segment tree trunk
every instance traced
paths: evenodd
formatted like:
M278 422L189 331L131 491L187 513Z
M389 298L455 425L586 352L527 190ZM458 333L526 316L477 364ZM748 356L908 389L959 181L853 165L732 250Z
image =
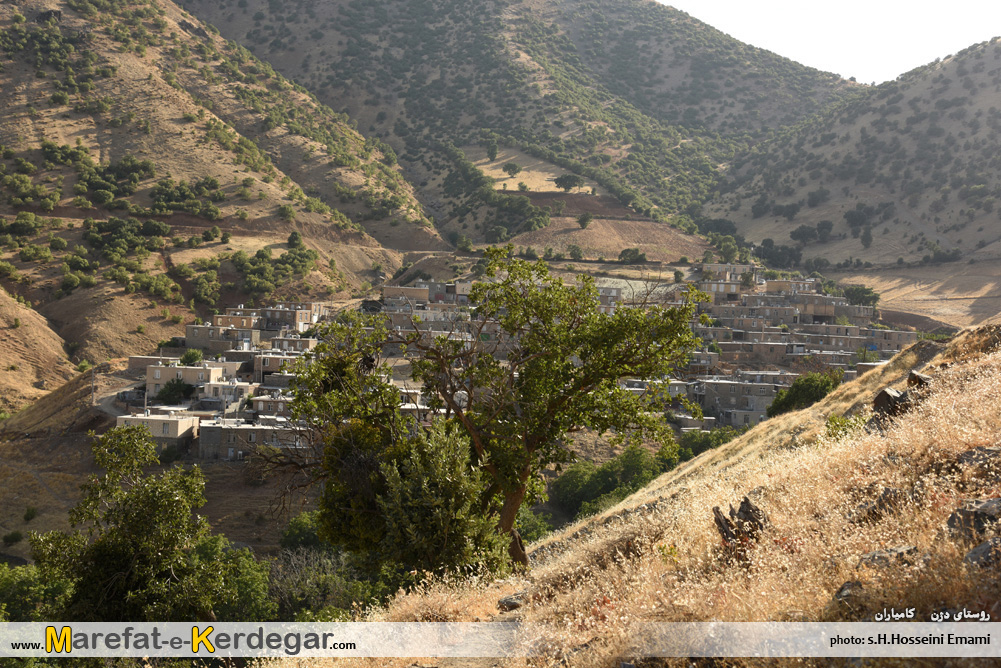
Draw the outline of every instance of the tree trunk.
M516 489L505 494L504 502L500 513L499 526L500 531L511 535L511 543L509 547L509 554L513 562L525 568L530 564L522 540L515 527L515 523L518 511L523 501L527 491L527 486L523 481Z

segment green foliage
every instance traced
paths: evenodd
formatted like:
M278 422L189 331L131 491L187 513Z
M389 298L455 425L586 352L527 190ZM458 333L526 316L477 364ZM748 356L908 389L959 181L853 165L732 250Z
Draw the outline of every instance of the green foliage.
M297 231L290 232L287 242L287 244L290 249L299 249L304 248L304 242L301 233Z
M863 285L847 285L842 287L843 294L850 304L866 306L877 306L881 296L871 288Z
M572 189L578 189L585 184L585 179L577 174L567 173L555 178L554 181L555 185L566 192L568 192Z
M185 351L185 352L181 357L179 361L180 365L185 366L196 366L201 364L203 360L203 353L201 349L193 348Z
M244 291L253 294L267 294L273 292L277 287L286 283L294 277L303 276L314 268L318 255L314 250L302 248L290 248L287 252L276 258L272 257L270 249L261 249L253 256L248 256L244 251L238 251L232 255L231 260L233 265L244 277L241 287Z
M28 523L38 515L38 511L36 507L32 506L28 506L25 511L23 517L24 522Z
M618 262L625 264L637 264L646 262L647 260L645 253L640 252L638 248L628 248L621 251L618 258Z
M679 444L679 456L681 461L686 461L708 450L714 449L738 437L747 431L748 427L735 428L728 425L709 431L691 431L682 435Z
M516 527L522 539L527 543L532 543L541 539L553 531L554 528L551 523L552 517L547 514L534 512L531 508L526 505L522 505L518 512L516 523Z
M191 397L194 393L195 387L178 378L174 378L167 381L156 396L156 401L170 405L175 405Z
M839 386L843 378L843 370L831 370L823 373L809 373L797 378L789 388L780 390L767 410L768 417L773 417L788 412L805 408L824 398L828 394Z
M50 621L58 618L73 590L73 583L65 577L55 577L34 565L11 567L4 563L0 563L0 599L3 603L0 607L0 620L14 622L31 622Z
M175 212L183 212L213 220L221 219L221 213L215 203L225 200L225 195L220 189L220 183L216 178L207 176L190 183L183 180L176 182L172 179L163 179L156 184L150 194L153 202L152 213L167 214Z
M520 166L513 162L508 162L503 165L502 169L509 177L513 177L520 173L522 169Z
M587 229L594 217L591 212L586 212L577 216L577 223L581 229Z
M488 280L474 285L470 298L484 320L497 319L503 332L514 338L505 363L491 353L498 344L474 337L471 353L466 342L440 340L431 345L415 344L422 355L412 362L413 378L421 383L432 408L449 408L468 433L478 460L502 499L500 528L510 532L523 499L534 497L539 474L549 464L566 462L570 455L564 444L573 432L588 426L600 433L614 429L618 440L638 437L642 433L673 447L673 440L661 419L649 413L648 400L619 388L617 381L624 377L663 377L696 344L687 323L694 310L695 301L675 310L658 307L617 309L614 314L601 314L593 278L582 276L571 286L550 275L546 265L508 258L511 248L486 250Z
M313 550L330 550L330 544L322 542L319 537L318 520L320 511L307 511L299 514L292 518L283 533L279 543L283 549L288 550L308 549Z
M866 421L865 417L860 414L855 415L851 417L841 416L832 414L827 418L825 432L828 438L837 440L859 432L864 428Z
M273 617L274 605L266 599L267 567L254 561L248 550L227 550L228 542L222 537L210 536L207 521L193 511L204 504L204 480L198 468L171 468L157 475L143 475L143 468L157 462L155 447L147 429L140 427L116 427L94 441L95 464L106 471L103 476L94 475L82 488L83 498L70 514L72 526L88 525L88 531L54 532L32 536L32 552L41 573L48 579L73 582L73 590L59 616L81 621L181 621L194 619L265 620Z
M9 547L13 545L22 541L24 537L22 532L18 530L13 531L9 532L2 537L2 541L5 547Z
M613 505L639 489L673 466L677 460L669 457L666 462L640 446L634 444L629 446L619 455L599 466L587 461L579 461L568 467L553 483L551 489L551 498L566 514L579 517L596 514Z
M494 519L480 512L480 497L484 488L480 471L469 467L469 440L459 428L438 420L427 433L420 431L397 461L382 463L381 472L385 479L385 493L376 499L385 523L385 531L378 548L384 559L425 572L440 572L479 565L491 571L498 571L506 561L506 542L501 539Z
M94 366L89 360L84 359L76 366L76 370L81 373L88 371Z

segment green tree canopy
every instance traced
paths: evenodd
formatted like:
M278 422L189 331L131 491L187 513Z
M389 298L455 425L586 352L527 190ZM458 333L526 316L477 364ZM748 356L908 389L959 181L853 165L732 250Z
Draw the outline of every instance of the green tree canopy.
M189 399L193 394L195 389L192 385L185 383L181 378L173 378L166 382L165 384L156 395L156 400L167 404L177 404L184 400Z
M186 351L181 357L179 363L184 366L195 366L200 364L203 362L204 356L202 350L195 348L193 348Z
M469 322L458 323L453 336L427 337L415 320L413 331L390 331L379 317L348 313L324 329L324 344L296 367L294 414L311 426L310 446L296 449L297 462L281 462L282 453L265 454L276 467L284 465L300 485L324 480L321 514L322 537L353 549L387 549L385 541L399 521L385 500L417 495L417 489L393 491L394 468L406 482L405 471L454 471L458 465L446 446L456 436L429 440L439 460L409 460L414 425L399 415L400 393L383 378L382 354L402 346L413 354L412 373L431 409L457 425L470 452L466 476L480 481L475 512L488 519L504 534L512 534L510 557L524 564L525 554L514 529L520 506L543 493L541 473L548 465L568 462L571 435L587 427L601 433L614 432L616 442L651 437L676 453L671 433L658 411L650 409L651 397L639 397L618 386L621 378L663 378L698 344L688 325L695 311L694 293L684 307L668 308L654 304L602 314L594 279L583 275L573 285L551 275L544 263L512 259L510 247L486 250L485 282L475 284L469 297L477 313ZM481 535L471 515L462 535ZM454 509L468 490L451 488ZM331 509L329 524L322 521L324 509Z
M845 285L842 289L844 295L850 304L866 306L877 306L881 296L871 288L863 285Z
M514 162L507 162L502 166L502 170L510 177L514 177L522 171L522 168Z
M767 409L767 417L774 417L780 414L805 408L824 398L828 394L839 386L843 377L843 370L832 370L822 373L816 372L806 374L796 379L788 389L780 390L771 404Z
M210 536L207 520L193 512L204 504L204 479L198 468L173 467L157 475L144 475L143 468L158 463L152 438L145 427L117 427L96 440L93 447L96 465L106 471L82 486L83 500L69 513L72 526L85 528L66 533L56 531L31 536L32 554L43 574L55 580L68 580L75 586L60 616L79 621L113 621L266 620L272 618L274 607L267 599L267 566L254 561L247 550L227 550L228 542L221 536Z
M568 192L572 189L578 189L585 185L585 179L581 176L571 173L567 173L555 178L554 181L555 185L566 192Z

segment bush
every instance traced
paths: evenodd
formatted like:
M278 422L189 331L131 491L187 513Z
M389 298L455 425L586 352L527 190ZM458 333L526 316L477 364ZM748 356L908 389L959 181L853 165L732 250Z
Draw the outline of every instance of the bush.
M168 404L177 404L184 400L189 399L195 391L195 387L178 378L173 378L164 385L156 396L156 400Z
M3 544L8 547L13 545L23 540L23 536L22 532L16 530L10 532L6 534L2 537Z
M25 511L23 518L24 522L29 522L36 517L38 513L37 508L32 506L28 506Z
M183 366L195 366L201 364L203 361L203 352L199 349L193 348L186 351L180 358L180 364Z
M839 386L844 375L842 370L833 370L821 373L809 373L796 379L788 389L780 390L767 410L767 416L772 417L788 412L801 409L809 406L824 398L828 394Z
M386 492L377 501L385 521L385 529L380 551L392 561L420 571L441 572L467 566L482 565L495 572L507 562L507 541L497 531L494 519L483 514L478 510L483 487L478 469L470 469L468 461L471 448L465 434L441 421L435 424L427 434L421 432L398 462L382 464L381 470L386 482Z
M87 359L83 360L77 365L76 370L81 373L85 372L91 369L94 365Z

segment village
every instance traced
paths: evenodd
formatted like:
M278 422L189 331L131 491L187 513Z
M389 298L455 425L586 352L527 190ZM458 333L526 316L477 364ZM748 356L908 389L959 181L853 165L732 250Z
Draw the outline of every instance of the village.
M766 410L779 392L806 371L841 370L845 382L884 362L919 338L917 332L888 329L875 324L875 307L850 304L845 297L825 295L815 278L767 280L755 265L705 263L694 267L697 279L691 284L709 296L690 325L703 344L672 377L657 380L625 379L620 383L632 393L658 392L680 431L752 426L766 419ZM295 447L302 431L290 413L294 377L289 367L320 344L321 325L337 313L333 304L320 302L278 302L262 307L232 306L213 316L211 323L186 325L186 337L177 337L155 355L130 357L127 371L143 383L117 394L114 403L117 426L147 426L160 448L179 456L202 460L241 460L257 446ZM416 333L427 341L443 336L469 343L493 340L492 354L504 355L504 343L497 323L479 322L469 296L474 283L417 281L408 286L383 286L381 299L362 301L361 311L383 314L391 331ZM636 291L636 286L598 279L599 310L608 314L617 308L640 307L652 298L663 304L681 303L687 283ZM427 400L405 374L393 373L391 380L401 393L402 410L420 419L428 419ZM410 350L396 346L383 351L388 361L405 369ZM700 407L703 415L695 416L685 409L682 398Z

